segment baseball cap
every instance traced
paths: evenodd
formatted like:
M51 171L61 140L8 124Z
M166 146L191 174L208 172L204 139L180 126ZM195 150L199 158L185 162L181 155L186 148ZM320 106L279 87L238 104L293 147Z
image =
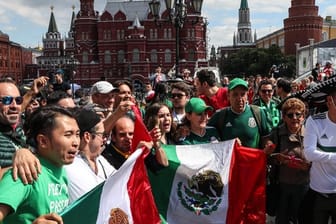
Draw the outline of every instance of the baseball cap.
M81 111L76 115L76 119L81 133L84 133L85 131L89 131L93 128L99 123L101 119L99 115L95 112L92 110L85 109L81 109Z
M106 81L100 81L96 82L92 87L91 90L91 94L99 93L104 94L110 93L111 91L115 89L112 84Z
M197 114L202 113L207 110L213 110L213 108L209 106L206 105L204 101L200 98L191 98L188 102L185 107L185 111L189 113L192 112L199 113Z
M247 90L248 88L248 86L246 81L240 78L233 78L235 79L231 80L228 86L228 89L231 90L237 87L238 86L242 86L246 88Z

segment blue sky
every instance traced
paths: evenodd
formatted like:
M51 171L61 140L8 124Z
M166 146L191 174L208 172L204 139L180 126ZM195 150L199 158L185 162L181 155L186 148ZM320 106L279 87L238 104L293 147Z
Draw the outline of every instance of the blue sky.
M41 45L43 36L47 32L50 13L50 6L53 5L57 24L59 30L63 35L68 32L69 28L72 11L72 4L76 7L75 11L79 11L79 0L10 0L8 1L0 0L0 31L6 33L10 36L10 40L18 43L26 47L35 47ZM208 28L209 46L213 45L217 47L220 46L232 45L233 35L237 28L238 16L238 11L240 4L240 0L204 0L202 14L207 17L209 24ZM285 0L273 1L267 0L248 0L250 11L253 33L255 29L259 38L282 27L284 18L288 17L288 10L291 0ZM316 0L316 3L319 7L319 15L323 17L329 15L336 19L336 0ZM105 7L106 1L114 1L112 0L95 0L95 9L101 13Z

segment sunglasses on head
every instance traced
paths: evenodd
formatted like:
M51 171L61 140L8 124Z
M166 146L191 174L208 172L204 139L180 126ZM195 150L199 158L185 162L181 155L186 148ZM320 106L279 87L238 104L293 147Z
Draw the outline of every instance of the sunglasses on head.
M295 115L295 118L300 118L304 115L301 113L289 113L285 115L289 118L292 119L293 119Z
M171 94L170 95L172 99L173 99L177 97L179 99L180 99L184 96L187 96L185 94L177 93L173 93Z
M15 97L9 96L5 96L0 98L1 103L5 105L9 105L12 104L12 103L14 99L17 105L21 105L23 102L23 97L21 96Z

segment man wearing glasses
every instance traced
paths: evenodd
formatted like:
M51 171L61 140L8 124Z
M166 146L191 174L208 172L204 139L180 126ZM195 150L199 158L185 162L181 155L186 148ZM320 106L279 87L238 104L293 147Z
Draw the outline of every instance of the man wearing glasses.
M177 124L181 124L183 119L185 115L185 106L189 100L190 98L190 90L188 86L183 82L178 82L172 85L171 95L171 99L173 106L172 117L173 115L173 121Z
M5 81L0 81L0 167L10 167L12 164L12 159L13 155L17 149L24 147L26 139L20 123L21 115L21 104L23 103L23 99L20 95L20 93L17 87L14 83Z
M274 90L273 89L273 85L271 81L267 80L262 80L259 85L258 92L258 96L260 97L256 99L253 103L253 104L265 109L266 112L269 117L269 124L273 129L273 127L277 127L280 121L281 117L280 112L277 107L277 106L280 102L279 100L273 97Z

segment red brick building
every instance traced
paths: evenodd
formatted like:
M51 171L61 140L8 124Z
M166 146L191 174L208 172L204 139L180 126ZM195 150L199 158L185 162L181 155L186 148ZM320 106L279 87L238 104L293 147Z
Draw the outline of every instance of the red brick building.
M32 52L28 49L23 48L22 46L17 43L10 41L9 36L6 34L0 31L0 77L7 76L11 77L19 83L21 83L23 79L25 72L25 64L32 64Z
M176 54L176 35L174 26L169 20L169 14L165 7L164 0L161 1L160 19L155 20L150 12L148 4L151 0L135 1L108 1L101 15L94 9L94 0L80 0L80 9L74 20L74 33L75 51L74 56L77 60L75 81L84 84L91 84L101 79L105 79L109 81L114 81L119 79L136 77L147 77L159 64L166 73L174 66ZM190 1L186 0L187 8L187 16L185 20L184 25L180 32L180 57L179 61L180 69L187 68L194 72L195 67L207 66L207 23L203 17L198 13L193 12Z

